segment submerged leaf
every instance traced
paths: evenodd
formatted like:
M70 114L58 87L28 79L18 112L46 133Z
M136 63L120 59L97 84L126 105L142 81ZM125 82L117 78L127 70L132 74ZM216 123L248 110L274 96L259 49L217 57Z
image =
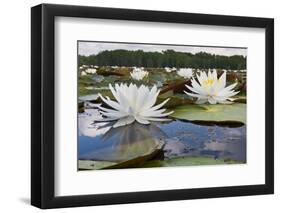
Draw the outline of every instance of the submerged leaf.
M142 166L145 162L153 158L162 151L163 143L160 143L158 146L151 150L151 152L146 153L137 157L126 160L121 161L119 162L107 161L101 160L103 161L93 160L79 160L79 162L78 166L79 170L92 170L103 169L132 168L138 167Z

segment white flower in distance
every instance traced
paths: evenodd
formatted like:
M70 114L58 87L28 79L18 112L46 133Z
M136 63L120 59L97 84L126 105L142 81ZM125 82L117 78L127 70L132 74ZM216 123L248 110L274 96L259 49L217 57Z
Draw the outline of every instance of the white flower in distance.
M177 73L179 75L182 77L187 78L191 78L193 75L192 69L190 68L180 68Z
M101 106L98 108L102 111L99 112L105 117L98 121L111 121L118 120L112 127L117 127L127 125L132 123L136 121L142 124L150 124L150 121L168 121L171 119L163 118L173 113L173 111L165 113L166 109L159 109L167 103L169 99L167 99L161 103L157 105L155 105L159 91L155 85L150 89L146 86L142 85L139 87L132 83L128 86L122 83L120 85L116 83L114 89L110 83L109 87L116 101L111 100L109 97L103 97L100 93L99 95L103 102L112 108L105 108Z
M92 68L88 68L85 72L89 74L94 74L98 71L96 69Z
M198 104L202 104L208 102L211 104L223 103L221 104L231 103L231 97L239 93L239 91L235 91L233 90L237 84L237 83L232 84L226 87L226 72L224 72L218 80L217 75L217 73L215 69L213 72L209 71L207 75L206 72L200 72L200 75L197 75L197 81L193 78L192 80L191 78L191 83L192 87L187 85L184 85L191 91L195 93L191 93L184 91L187 95L198 98L197 102Z
M88 74L84 71L82 71L81 74L81 76L86 76Z
M130 73L131 77L135 80L141 80L145 77L148 76L148 72L143 70L143 68L134 68L132 72Z
M164 67L165 71L169 73L173 71L172 68L166 67L165 68Z

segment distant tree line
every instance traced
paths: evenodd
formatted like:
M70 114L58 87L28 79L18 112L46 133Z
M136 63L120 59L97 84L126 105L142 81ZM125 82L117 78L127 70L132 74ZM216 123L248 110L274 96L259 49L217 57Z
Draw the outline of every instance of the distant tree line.
M120 49L120 50L103 51L95 55L85 56L79 55L79 65L87 65L110 66L125 66L130 67L134 66L141 67L176 67L205 68L216 68L236 70L246 69L246 57L240 55L228 56L219 55L211 54L204 52L200 52L195 54L183 52L177 52L173 50L168 50L161 52L145 52L141 50L132 51Z

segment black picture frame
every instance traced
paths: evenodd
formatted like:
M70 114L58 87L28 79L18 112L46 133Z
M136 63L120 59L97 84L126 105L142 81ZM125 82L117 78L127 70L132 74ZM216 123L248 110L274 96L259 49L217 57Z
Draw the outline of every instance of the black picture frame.
M96 7L74 6L46 4L42 4L31 8L31 111L31 193L31 204L42 209L52 208L113 204L147 202L177 200L187 199L210 198L267 194L274 194L274 20L269 18L246 17L202 14L156 11L123 9L119 9ZM173 23L227 26L231 26L257 28L264 28L266 33L265 63L266 79L265 77L266 92L266 108L265 113L266 117L265 140L265 184L257 185L233 186L206 188L153 191L122 193L63 196L57 197L54 195L55 183L54 157L55 121L55 116L54 53L54 21L57 16L69 17L92 18L139 21Z

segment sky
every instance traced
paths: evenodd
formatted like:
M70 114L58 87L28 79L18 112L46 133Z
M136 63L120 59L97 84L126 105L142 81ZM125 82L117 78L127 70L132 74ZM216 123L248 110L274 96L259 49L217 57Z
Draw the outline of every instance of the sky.
M79 55L83 55L87 56L98 53L105 50L114 50L118 49L133 50L142 50L146 52L150 51L155 52L153 51L161 52L168 49L172 49L175 51L184 52L188 52L194 54L200 52L206 52L212 54L229 56L236 55L241 55L246 56L247 54L247 49L245 48L241 48L219 47L215 47L193 46L184 46L162 45L151 45L143 44L127 43L123 43L93 42L89 42L79 41L78 46L78 51Z

